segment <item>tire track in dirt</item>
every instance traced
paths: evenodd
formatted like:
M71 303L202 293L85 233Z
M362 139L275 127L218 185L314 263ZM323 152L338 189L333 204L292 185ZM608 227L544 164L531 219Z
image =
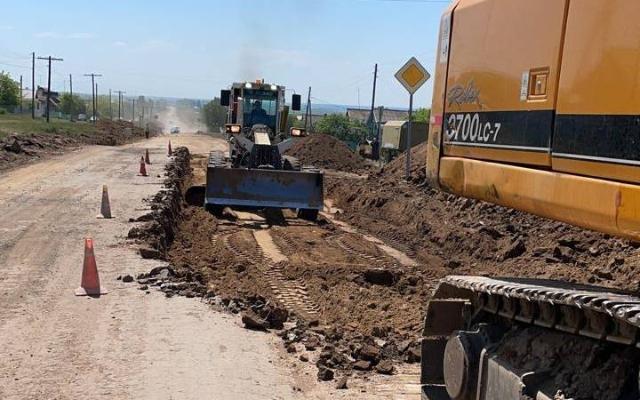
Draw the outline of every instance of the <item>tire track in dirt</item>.
M333 239L336 245L348 253L370 262L372 266L376 266L397 267L397 263L388 257L377 252L374 254L362 250L355 246L353 242L356 241L362 241L364 238L355 238L353 234L346 233L338 236Z
M358 255L354 252L349 252L347 253L343 247L338 245L334 239L341 234L327 236L322 242L324 248L329 248L346 253L344 256L345 260L343 261L328 261L324 259L317 259L308 255L308 246L303 245L298 241L296 241L286 229L279 229L277 232L277 238L278 246L288 255L295 255L300 258L302 263L311 265L326 266L334 265L358 267L366 267L371 264L365 263L358 263L350 261L349 258L358 258Z
M320 313L320 307L310 300L305 283L301 278L287 279L285 275L285 270L288 264L288 258L281 254L267 231L255 231L251 238L247 238L248 229L239 232L223 235L222 242L226 249L239 259L256 267L265 277L269 287L277 300L291 312L299 314L306 319L313 320L317 319Z

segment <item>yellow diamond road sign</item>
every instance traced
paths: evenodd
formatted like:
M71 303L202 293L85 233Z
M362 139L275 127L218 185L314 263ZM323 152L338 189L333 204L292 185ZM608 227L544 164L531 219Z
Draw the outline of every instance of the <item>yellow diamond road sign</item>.
M396 79L406 88L409 93L413 94L430 78L430 74L419 62L414 56L395 74Z

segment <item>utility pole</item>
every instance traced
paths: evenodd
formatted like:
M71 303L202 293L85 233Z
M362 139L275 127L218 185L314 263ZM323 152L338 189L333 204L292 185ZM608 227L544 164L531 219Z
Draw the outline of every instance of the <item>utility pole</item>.
M382 128L384 108L383 106L379 106L378 121L376 125L376 139L375 141L376 145L373 150L373 155L375 160L380 160L380 154L382 138Z
M75 103L73 96L73 89L72 74L69 74L70 90L70 98L71 104L70 117L70 121L73 122L74 120Z
M307 104L305 112L305 131L308 132L312 129L312 125L310 120L311 116L311 87L309 87L308 91L308 95Z
M36 92L35 81L35 52L32 52L32 119L35 119L35 96Z
M113 121L112 103L112 91L113 90L109 89L109 113L111 121Z
M24 76L20 75L20 96L19 111L21 115L23 111L23 77Z
M95 86L95 101L96 115L94 119L94 121L97 121L97 117L99 110L99 105L98 101L99 97L98 90L98 83L96 83Z
M46 116L46 120L48 124L50 121L50 105L51 83L51 79L52 61L63 61L63 59L61 58L55 58L51 56L47 56L49 57L38 57L38 59L43 60L48 60L48 86L47 93Z
M375 118L374 117L375 101L376 91L377 81L378 69L378 65L376 62L374 72L373 88L372 93L372 102L370 112L370 119L371 123L369 127L370 129L371 135L372 137L375 132L374 123Z
M118 93L118 120L121 120L122 114L121 114L123 94L127 93L123 91L117 91Z
M136 98L132 99L132 124L135 125L135 99Z
M96 89L95 78L98 77L102 77L102 75L100 74L91 73L89 74L84 74L84 76L89 77L91 77L92 87L92 94L93 120L94 125L96 121L96 108L97 104L96 97Z

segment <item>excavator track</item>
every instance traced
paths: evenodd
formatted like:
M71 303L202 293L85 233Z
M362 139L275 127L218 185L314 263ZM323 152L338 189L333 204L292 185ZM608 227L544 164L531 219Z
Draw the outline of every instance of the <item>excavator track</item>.
M542 382L549 382L548 371L521 365L505 356L508 352L503 350L510 337L522 337L528 332L536 332L544 337L562 338L561 343L585 343L589 346L607 346L611 354L624 354L631 368L625 373L637 376L640 320L640 298L627 293L610 289L539 279L493 278L474 276L448 276L441 281L428 304L422 342L422 362L421 381L423 385L422 397L427 400L500 399L506 400L526 398L553 399L555 394L549 392ZM633 397L610 397L614 399L638 398ZM636 386L633 393L639 393Z
M638 330L640 326L640 298L612 290L587 286L551 281L528 279L495 279L484 277L448 276L439 285L469 292L475 312L482 311L500 316L504 318L538 326L621 344L640 346L638 339Z

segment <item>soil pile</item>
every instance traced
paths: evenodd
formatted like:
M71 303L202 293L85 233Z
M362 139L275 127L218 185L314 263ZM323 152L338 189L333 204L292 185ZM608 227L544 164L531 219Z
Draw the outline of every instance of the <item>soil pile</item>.
M340 170L347 172L356 172L367 167L366 163L361 157L350 150L348 146L341 141L332 136L324 134L315 133L300 139L284 154L298 158L304 165L312 165L320 168Z
M10 135L0 140L0 171L18 166L34 160L56 154L60 154L67 150L87 144L112 146L128 143L144 137L144 131L129 122L121 121L98 121L95 129L88 125L87 133L75 134L66 134L58 133L55 127L51 127L50 131L46 133L20 134Z
M426 176L425 162L427 155L427 143L423 143L412 148L411 153L411 180L420 183L425 180ZM399 179L405 177L406 169L406 158L404 154L402 156L395 159L383 167L384 176L391 176Z
M413 148L416 164L409 182L401 178L403 174L404 157L400 157L379 173L370 175L367 179L327 178L327 193L345 213L341 217L351 223L401 246L421 260L446 268L450 274L470 274L499 276L547 278L619 288L636 292L640 285L640 244L594 232L483 202L444 193L429 187L425 180L424 169L424 147Z

